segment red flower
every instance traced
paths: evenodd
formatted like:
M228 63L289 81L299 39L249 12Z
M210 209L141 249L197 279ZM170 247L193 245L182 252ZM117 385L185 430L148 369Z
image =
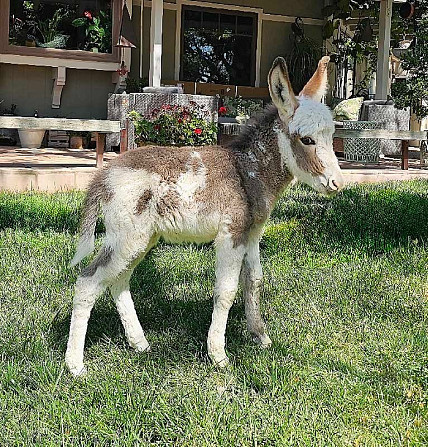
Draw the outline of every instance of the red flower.
M84 11L84 16L90 20L94 19L93 18L92 13L89 11Z
M219 114L222 115L226 113L227 111L226 107L222 106L219 108Z
M178 120L178 123L182 123L183 121L180 117Z
M161 126L157 124L154 126L155 131L156 130L160 130L160 128Z
M197 129L194 129L194 133L197 135L201 135L202 131L203 130L199 128L195 128Z

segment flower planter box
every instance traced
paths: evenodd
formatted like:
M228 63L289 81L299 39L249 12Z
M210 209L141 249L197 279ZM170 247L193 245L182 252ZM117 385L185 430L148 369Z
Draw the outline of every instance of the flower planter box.
M185 94L163 93L134 93L130 94L111 94L108 100L108 120L120 120L122 129L127 127L128 131L127 146L128 150L136 148L134 129L133 123L127 118L130 111L134 110L148 118L154 109L158 109L162 106L167 104L174 105L180 105L190 107L196 105L201 107L208 112L208 120L218 122L218 101L217 97L198 95ZM120 142L120 133L107 135L106 147L108 151L112 150L112 146L119 146Z

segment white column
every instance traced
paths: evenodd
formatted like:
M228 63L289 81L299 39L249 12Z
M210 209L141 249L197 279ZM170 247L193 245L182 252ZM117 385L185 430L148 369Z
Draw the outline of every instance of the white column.
M391 28L392 10L393 0L381 0L380 10L379 35L378 55L376 81L376 99L385 100L386 101L389 87L389 56L390 46Z
M152 0L151 17L150 42L150 60L149 81L149 85L155 87L159 87L161 80L162 45L162 31L163 9L163 0Z
M122 60L124 61L129 71L131 68L131 48L124 48L121 50L123 53ZM126 4L130 15L131 20L132 18L133 9L132 0L126 0Z
M140 38L139 59L139 74L140 78L143 78L143 63L144 41L144 0L140 0Z
M176 12L176 25L175 48L175 61L174 80L180 80L181 62L181 34L182 12L182 0L176 0L177 9Z

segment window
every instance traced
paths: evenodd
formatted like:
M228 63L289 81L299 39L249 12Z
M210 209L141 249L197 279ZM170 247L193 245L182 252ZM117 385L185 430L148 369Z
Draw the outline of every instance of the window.
M255 53L256 19L255 14L230 13L226 10L220 11L213 9L190 7L183 7L181 79L185 81L207 82L248 86L254 85L255 77Z
M112 60L117 56L117 51L113 44L113 35L117 35L116 25L118 13L117 9L120 1L110 0L29 0L25 1L11 0L0 0L1 9L8 12L6 18L2 18L1 47L2 52L40 56L76 58L82 59L94 57L105 60ZM3 24L8 27L3 31Z

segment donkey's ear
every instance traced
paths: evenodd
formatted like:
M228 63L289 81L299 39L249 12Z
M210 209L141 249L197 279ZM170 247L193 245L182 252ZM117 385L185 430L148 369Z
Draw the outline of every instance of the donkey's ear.
M281 57L277 57L273 63L268 76L268 81L271 99L277 108L280 116L283 120L288 121L293 116L295 111L298 106L298 102L293 91L289 78L288 72L285 60Z
M329 56L325 56L318 62L318 67L316 71L312 77L308 82L301 92L299 96L307 97L312 99L316 101L321 101L327 89L327 76L328 74L327 69L330 58Z

